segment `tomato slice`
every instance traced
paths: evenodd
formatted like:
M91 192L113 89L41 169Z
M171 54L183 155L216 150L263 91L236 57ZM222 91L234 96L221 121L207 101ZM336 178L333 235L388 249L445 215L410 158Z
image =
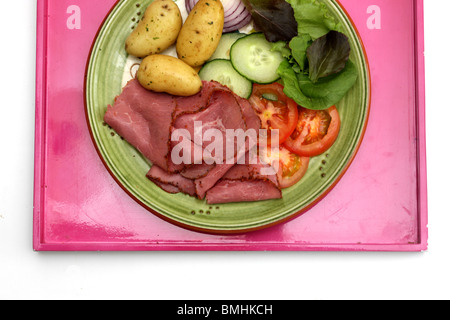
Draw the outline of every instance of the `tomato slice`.
M267 130L267 145L271 145L271 142L272 130L278 130L279 145L286 141L290 135L294 132L298 119L298 112L297 103L285 95L283 91L284 87L280 84L276 82L268 85L254 84L253 87L253 91L249 101L261 120L262 128Z
M336 140L339 134L341 121L337 108L333 106L326 110L310 110L299 106L298 115L298 122L296 128L288 139L284 142L284 146L289 150L300 156L313 157L322 154L332 146Z
M279 164L278 171L277 175L280 188L284 189L292 186L301 180L307 171L309 164L309 157L303 157L291 152L287 149L280 145L279 150Z

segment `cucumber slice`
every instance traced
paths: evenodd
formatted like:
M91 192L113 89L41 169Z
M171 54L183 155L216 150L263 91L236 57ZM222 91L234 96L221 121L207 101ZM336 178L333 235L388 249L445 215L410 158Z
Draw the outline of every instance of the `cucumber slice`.
M199 73L200 78L205 81L210 81L214 80L226 86L236 94L243 98L248 99L252 92L252 82L247 79L239 74L233 67L229 60L221 59L216 59L205 64Z
M243 33L233 32L231 33L226 33L222 35L219 43L217 48L211 57L208 61L210 61L218 59L225 59L229 60L230 58L230 54L231 46L239 39L247 35Z
M230 54L233 66L241 75L254 82L262 84L271 83L277 81L280 77L277 72L277 70L280 64L284 59L279 51L271 51L272 46L270 42L267 41L263 33L254 33L237 40L232 46Z

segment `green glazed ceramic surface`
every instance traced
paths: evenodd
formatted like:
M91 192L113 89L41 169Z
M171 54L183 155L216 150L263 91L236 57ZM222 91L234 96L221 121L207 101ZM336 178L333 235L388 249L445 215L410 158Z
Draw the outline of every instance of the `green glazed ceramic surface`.
M104 22L93 45L86 76L86 109L88 122L93 139L100 156L109 171L126 192L148 210L173 223L195 230L217 233L229 233L240 232L263 228L292 218L303 212L326 195L329 190L335 185L353 160L363 136L369 113L370 92L369 73L363 48L352 24L337 2L329 0L323 2L329 7L330 11L342 24L351 44L352 50L351 59L359 69L359 76L356 84L337 105L342 121L340 134L336 142L326 154L311 159L308 171L304 178L296 185L283 191L283 199L244 203L235 203L216 205L209 205L205 202L183 194L168 194L145 177L151 165L145 158L110 128L104 124L103 117L107 107L122 90L122 81L127 55L124 46L125 40L151 0L140 1L132 0L123 0L118 2Z

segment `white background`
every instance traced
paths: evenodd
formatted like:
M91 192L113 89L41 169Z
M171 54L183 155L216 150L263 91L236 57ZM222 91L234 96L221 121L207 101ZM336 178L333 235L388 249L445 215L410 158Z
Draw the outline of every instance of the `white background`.
M450 299L450 249L449 245L450 197L448 162L450 158L450 63L450 47L448 23L450 14L450 0L425 0L426 77L429 210L429 250L422 253L257 252L144 252L122 253L107 252L37 253L32 250L32 238L34 130L35 40L36 2L29 0L0 1L1 61L0 170L0 299L263 299Z

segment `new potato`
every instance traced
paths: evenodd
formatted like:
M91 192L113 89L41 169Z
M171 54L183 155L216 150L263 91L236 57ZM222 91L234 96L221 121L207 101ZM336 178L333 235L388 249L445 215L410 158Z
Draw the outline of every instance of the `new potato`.
M160 53L176 42L177 38L182 26L182 17L178 6L171 0L154 0L147 8L143 17L136 27L126 40L125 49L130 54L141 58L153 54Z
M190 96L199 92L202 87L202 82L196 71L191 67L179 59L168 55L154 54L144 58L137 72L137 78L141 85L145 88L152 91L169 93L169 94L181 96Z
M212 56L218 45L222 34L224 23L224 11L223 6L220 0L200 0L194 7L188 16L178 36L176 48L178 57L192 67L197 67L202 65Z

